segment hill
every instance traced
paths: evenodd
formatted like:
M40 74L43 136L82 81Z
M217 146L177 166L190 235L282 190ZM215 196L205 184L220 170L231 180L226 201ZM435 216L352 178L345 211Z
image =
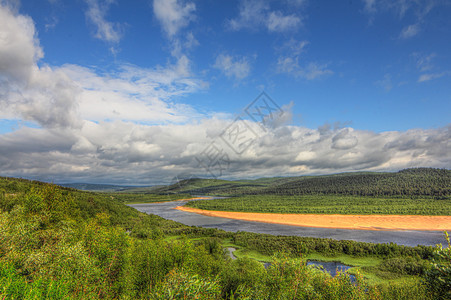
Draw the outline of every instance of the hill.
M79 190L90 191L122 191L139 188L144 188L140 186L128 186L118 185L102 184L80 183L60 183L59 186L77 189Z
M443 270L451 272L447 251L424 246L408 247L391 244L376 244L326 239L264 235L243 232L231 233L213 229L207 229L187 226L152 215L143 214L125 205L114 196L122 193L98 193L81 191L40 182L0 177L0 299L309 299L313 298L330 299L423 299L446 296L449 280L442 275ZM310 254L359 256L357 261L367 261L360 270L400 281L370 285L357 271L355 283L351 281L349 275L343 274L333 278L323 272L307 267L305 259L299 259L299 253ZM232 243L244 251L271 256L271 266L265 269L261 263L245 257L233 260L224 256L223 245ZM420 281L419 276L423 276L426 282Z
M192 179L184 180L170 186L160 188L154 191L158 193L188 193L194 195L203 195L201 194L232 196L245 195L317 195L332 194L347 195L370 196L433 196L437 197L450 196L451 192L451 171L445 169L418 168L414 169L406 169L395 173L381 172L344 173L331 175L315 176L263 178L255 180L244 180L232 181L213 179Z

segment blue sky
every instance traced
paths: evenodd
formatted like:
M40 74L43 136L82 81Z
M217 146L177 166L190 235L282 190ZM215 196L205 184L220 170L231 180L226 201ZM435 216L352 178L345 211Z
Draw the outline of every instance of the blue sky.
M220 175L226 178L314 174L361 170L396 170L400 168L426 166L449 168L451 100L451 1L367 0L358 1L260 0L228 1L144 0L140 1L88 0L9 1L1 0L1 7L0 72L0 174L52 181L84 181L146 184L167 180L180 173L208 176L212 173L196 164L196 159L211 142L221 143L221 132L264 90L284 111L273 127L257 131L251 146L241 153L229 153L230 162ZM248 118L251 127L260 125Z

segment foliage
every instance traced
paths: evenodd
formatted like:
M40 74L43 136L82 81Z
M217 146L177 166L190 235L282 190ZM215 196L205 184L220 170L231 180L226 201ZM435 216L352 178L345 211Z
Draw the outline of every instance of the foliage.
M424 197L420 198L406 198L355 196L331 195L311 195L289 196L267 195L251 195L224 199L202 200L189 202L186 206L209 210L269 213L329 214L385 214L408 215L451 215L451 201Z
M181 271L175 270L169 271L169 273L163 283L159 286L158 286L153 294L150 298L153 299L169 300L176 299L198 299L207 300L220 299L221 287L219 283L215 280L211 280L202 278L198 275L190 275Z
M442 245L437 245L434 254L432 258L432 267L427 273L425 277L425 281L428 287L432 292L433 296L439 299L451 299L451 245L449 236L447 232L445 232L448 245L448 248L443 248Z
M445 169L418 168L402 170L396 173L346 173L326 176L302 177L285 183L279 184L257 191L258 194L296 195L328 194L352 195L367 196L380 196L384 197L389 196L433 196L437 197L450 196L451 192L451 171Z
M386 286L382 288L370 286L357 274L357 282L352 282L346 273L333 278L326 274L307 267L305 261L299 258L299 253L317 252L326 253L345 253L353 255L372 255L384 257L387 268L400 268L406 272L421 274L415 267L433 255L431 247L405 247L392 244L383 245L357 242L295 237L280 237L247 233L227 233L223 231L186 226L151 215L142 214L106 194L76 191L47 184L0 177L0 299L247 299L422 299L430 297L424 285L416 283ZM284 248L288 253L275 255L270 267L266 269L257 261L245 258L233 260L224 257L219 239L231 238L234 243L271 255ZM440 270L450 264L442 258L444 252L437 252L438 257L433 269ZM168 234L184 234L189 236L175 241L166 241L162 239ZM444 288L449 284L448 277L437 276L431 273L429 282L444 281Z
M252 250L256 250L267 255L271 255L282 249L292 256L296 256L300 254L305 255L314 252L329 255L335 255L341 253L354 256L372 256L388 258L405 257L410 257L423 260L431 258L433 254L434 248L429 246L421 246L411 247L399 245L393 243L383 244L378 244L345 240L340 240L293 236L275 236L267 234L259 234L247 232L237 232L232 239L233 243Z
M186 193L197 195L203 194L231 196L250 195L283 195L287 196L294 195L348 195L357 196L388 197L397 196L411 198L409 197L426 196L449 199L451 192L451 171L444 169L422 168L414 168L399 171L395 173L379 172L362 172L317 176L263 178L255 180L247 180L231 181L212 179L188 179L167 187L160 187L151 191L155 193Z

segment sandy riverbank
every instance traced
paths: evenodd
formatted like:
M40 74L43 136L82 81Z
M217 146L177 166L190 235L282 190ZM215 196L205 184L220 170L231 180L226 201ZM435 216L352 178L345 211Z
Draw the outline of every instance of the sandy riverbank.
M441 231L446 230L451 231L451 216L428 216L406 215L330 215L308 214L288 214L266 213L227 212L223 211L211 211L181 206L174 208L183 211L196 213L208 216L260 222L309 227L333 228L346 229L371 230L426 230Z

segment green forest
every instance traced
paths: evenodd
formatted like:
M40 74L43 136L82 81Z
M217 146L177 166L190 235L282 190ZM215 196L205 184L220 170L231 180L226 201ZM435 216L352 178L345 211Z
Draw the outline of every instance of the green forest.
M451 201L448 197L444 198L436 199L432 197L415 197L411 198L401 197L380 197L337 195L321 195L307 195L291 196L269 195L256 195L233 197L225 199L204 200L189 202L186 206L209 210L249 212L268 213L289 213L312 214L349 214L368 215L372 214L391 215L451 215Z
M327 239L266 235L242 232L235 233L218 230L187 226L152 215L143 214L123 204L129 202L153 202L170 200L165 192L135 194L131 191L118 193L85 192L40 182L0 177L0 299L429 299L451 299L451 248L421 246L410 247L393 244L377 244ZM309 256L327 260L346 260L355 267L351 273L357 278L352 282L348 273L340 273L336 278L305 264ZM430 191L432 197L449 196L449 190L433 187ZM238 259L233 260L224 253L225 246L237 247ZM274 180L265 180L258 184L270 189ZM272 264L266 269L260 261L268 261ZM179 192L193 195L185 190Z
M284 177L267 178L252 180L229 181L214 179L194 179L185 180L171 186L155 188L154 193L179 193L202 194L232 196L251 195L282 195L286 196L309 195L338 195L384 197L401 197L410 198L418 196L426 196L438 199L449 199L451 192L451 171L444 169L423 168L404 169L398 172L368 172L346 173L318 176Z

